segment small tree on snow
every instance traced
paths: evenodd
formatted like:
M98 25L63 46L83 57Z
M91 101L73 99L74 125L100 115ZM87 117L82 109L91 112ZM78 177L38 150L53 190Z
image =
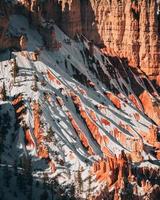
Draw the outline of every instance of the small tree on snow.
M82 173L82 170L79 168L77 172L77 177L78 189L77 187L78 191L77 191L80 195L82 193L83 187Z
M91 188L92 178L90 174L89 173L88 182L88 198L90 196L91 192Z
M5 83L3 81L2 91L1 92L2 96L2 100L5 101L6 101L7 98L6 93Z
M15 84L15 78L16 78L19 71L18 66L16 62L16 59L13 59L12 66L13 76L14 82Z
M37 81L35 77L34 76L34 81L32 86L31 87L32 90L36 92L38 90Z

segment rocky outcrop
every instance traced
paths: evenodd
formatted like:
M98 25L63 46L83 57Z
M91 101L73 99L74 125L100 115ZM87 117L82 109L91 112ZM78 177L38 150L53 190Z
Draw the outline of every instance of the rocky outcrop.
M160 45L159 45L158 22L157 5L155 0L149 1L144 0L138 1L132 1L128 0L124 1L120 1L114 0L110 5L110 8L108 4L108 9L107 20L99 20L98 24L104 22L103 28L98 30L100 31L100 35L105 32L104 37L103 35L104 40L105 48L107 48L107 52L113 54L113 50L115 51L115 55L122 57L127 57L129 61L129 66L139 67L148 75L153 76L158 75L160 68L160 62L158 57ZM103 9L103 12L105 12L107 8Z
M76 33L81 33L85 35L88 39L93 40L96 44L104 46L108 53L113 54L117 56L124 57L128 58L130 66L136 67L140 67L145 73L151 77L154 77L160 73L160 68L159 51L160 53L159 35L158 31L159 27L158 16L158 8L156 0L146 1L148 0L139 0L141 1L133 0L134 1L126 0L115 0L109 1L103 0L99 1L95 1L75 0L77 1L69 0L70 1L63 0L60 6L61 12L59 9L56 19L62 28L70 37L74 37ZM59 3L55 2L54 6Z
M144 108L144 110L145 114L149 116L152 119L159 125L160 125L160 117L159 119L160 113L160 109L159 100L157 100L146 91L144 91L139 97L139 98L141 101Z
M149 0L114 0L110 1L102 0L97 1L75 0L64 0L60 1L56 0L41 2L34 0L30 1L26 0L19 1L19 6L24 6L29 14L30 20L34 25L38 25L42 19L54 19L57 24L60 25L64 32L73 38L76 33L83 34L89 39L94 41L98 45L103 46L106 53L116 56L128 58L129 65L133 67L139 67L148 75L152 78L155 78L160 72L160 61L159 57L160 47L160 36L158 31L160 28L157 0L147 1Z

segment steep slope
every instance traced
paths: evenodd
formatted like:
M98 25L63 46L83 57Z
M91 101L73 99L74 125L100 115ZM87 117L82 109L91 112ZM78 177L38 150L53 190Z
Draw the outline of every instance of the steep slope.
M155 190L159 192L159 169L160 148L158 126L160 125L159 110L159 95L154 87L145 75L140 72L134 72L129 68L126 60L122 60L117 57L109 57L102 53L98 48L94 46L84 37L77 35L76 40L69 39L52 21L48 22L44 21L40 28L41 34L46 27L51 27L51 39L49 45L52 51L45 50L44 42L46 37L43 33L41 35L35 30L31 29L26 18L19 15L12 15L9 19L9 33L15 36L23 35L28 36L26 40L21 38L20 43L21 51L13 51L11 55L12 59L4 61L0 63L0 77L2 89L1 94L0 114L1 118L1 144L4 148L1 152L1 167L8 166L12 166L16 162L19 167L25 168L31 158L32 172L33 177L43 178L47 177L46 183L56 179L59 183L63 185L75 183L76 197L87 199L103 199L103 196L110 195L116 199L118 191L124 196L124 191L130 190L127 194L131 193L133 197L139 196L143 197L146 192L149 194L156 194ZM12 200L17 198L11 193ZM9 197L4 195L3 200ZM49 31L47 37L50 38L50 33ZM127 183L131 187L127 188ZM6 137L3 136L6 131Z
M15 10L22 14L22 13L29 17L30 21L37 27L42 17L49 19L54 19L55 21L62 29L66 34L73 38L76 33L82 34L91 39L98 45L102 46L107 53L113 56L117 55L122 58L127 58L131 67L140 67L152 80L157 78L160 72L160 62L159 58L160 46L160 36L159 32L160 28L160 6L159 1L155 0L103 0L64 0L60 1L56 0L47 1L35 0L31 1L27 0L12 1L14 3L11 5L10 1L2 0L2 6L7 13L13 12ZM11 41L7 38L2 46L9 45ZM1 37L5 38L3 32ZM8 5L5 4L8 2Z

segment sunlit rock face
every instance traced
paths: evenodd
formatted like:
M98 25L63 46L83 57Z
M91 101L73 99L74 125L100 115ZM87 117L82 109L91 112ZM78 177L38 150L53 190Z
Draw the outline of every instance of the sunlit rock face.
M160 67L159 52L160 50L158 28L158 16L157 11L158 7L155 0L150 1L144 0L136 1L124 0L120 1L116 0L108 1L103 0L99 1L85 1L81 1L81 6L79 7L79 1L76 2L79 9L75 9L77 17L74 16L72 12L70 12L70 18L76 20L76 23L79 23L79 10L81 8L81 22L82 32L88 39L93 39L96 44L100 45L104 45L106 49L110 51L111 54L117 55L128 58L130 66L136 67L140 67L145 73L151 77L154 77L160 73ZM69 35L73 36L73 28L75 21L69 21L72 25L69 26L68 31ZM76 7L74 4L73 8L73 12Z
M61 27L63 31L73 38L76 33L83 34L88 38L94 41L97 45L103 46L107 53L108 53L122 57L128 58L129 65L133 67L140 67L146 74L155 79L160 72L160 64L159 51L160 53L159 34L160 24L158 8L158 4L156 0L139 0L141 1L135 0L132 1L128 0L113 0L108 1L104 0L96 1L92 0L88 1L84 0L64 0L60 1L56 0L48 1L40 1L34 0L30 1L26 0L19 0L18 3L26 7L31 12L32 20L38 22L41 17L53 18Z
M0 49L6 49L11 53L9 58L0 63L0 110L3 115L0 124L0 128L4 133L8 132L8 138L4 144L3 161L10 161L9 153L13 151L13 156L19 162L26 162L24 155L27 151L31 158L33 168L36 172L36 177L40 177L40 172L51 180L60 175L57 180L62 184L73 182L76 188L78 198L97 200L108 199L123 199L156 199L160 189L159 179L160 175L159 165L160 155L160 102L159 93L155 90L160 86L159 63L158 58L159 46L157 5L156 1L139 0L61 0L15 0L12 5L9 0L4 0L5 4L0 5L0 10L4 12L0 16ZM12 130L6 131L7 127L5 123L10 124ZM144 73L155 79L152 83ZM94 44L103 47L98 49ZM14 133L17 137L13 140Z
M127 57L129 61L129 65L135 67L139 67L148 75L152 77L160 73L160 62L158 57L159 51L159 44L158 25L157 4L155 0L148 2L150 1L129 1L131 0L121 1L114 0L112 1L97 1L95 2L91 1L93 9L95 16L95 20L98 32L105 45L105 48L113 54L118 55L121 57ZM99 43L98 41L95 42Z
M154 100L150 94L146 91L145 91L139 96L141 97L139 97L141 101L144 108L145 114L149 116L151 118L159 125L160 125L160 108L159 103Z

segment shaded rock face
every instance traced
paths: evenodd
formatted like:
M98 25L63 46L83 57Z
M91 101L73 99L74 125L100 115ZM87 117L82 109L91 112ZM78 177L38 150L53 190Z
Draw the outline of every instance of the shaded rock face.
M8 28L8 23L9 23L8 19L3 11L2 13L0 9L0 49L3 49L7 47L7 49L10 45L10 41L8 37L6 36L6 32Z
M9 34L8 33L9 22L8 11L9 11L6 5L6 8L1 1L0 3L0 51L2 51L8 48L17 47L19 47L19 38L17 37L13 37Z

